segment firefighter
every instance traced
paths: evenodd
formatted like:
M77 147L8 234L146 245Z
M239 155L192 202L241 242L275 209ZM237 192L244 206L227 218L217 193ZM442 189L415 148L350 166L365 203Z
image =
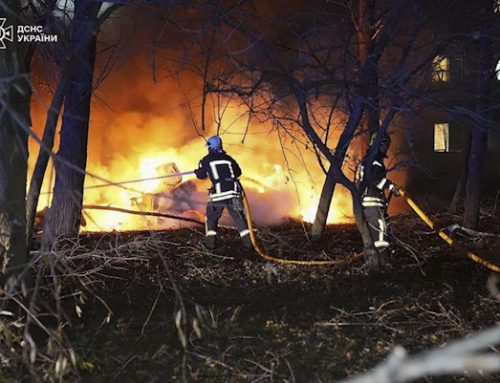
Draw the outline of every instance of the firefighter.
M218 136L212 136L207 140L206 145L208 149L208 154L200 161L198 169L194 170L197 178L202 179L210 178L212 186L209 190L209 200L207 204L205 221L206 230L204 243L205 247L211 250L215 248L216 244L218 221L226 207L233 220L236 225L245 248L251 249L252 245L246 220L243 208L241 186L239 180L242 172L237 162L223 150L222 139Z
M378 144L378 148L372 148L376 138L376 134L372 135L369 153L372 149L376 152L371 155L367 155L361 167L359 176L361 197L364 215L367 221L373 241L373 245L378 256L367 260L371 268L375 270L387 264L388 252L388 248L390 244L390 239L388 235L388 221L387 210L388 202L385 191L388 191L396 196L400 196L399 187L387 178L387 170L384 163L391 141L390 136L384 133Z

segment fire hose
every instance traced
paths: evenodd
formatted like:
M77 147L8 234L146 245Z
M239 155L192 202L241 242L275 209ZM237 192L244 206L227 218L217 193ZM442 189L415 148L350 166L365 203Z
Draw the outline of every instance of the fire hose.
M451 246L455 246L455 243L453 239L441 229L436 229L434 223L407 194L404 190L400 189L400 194L405 200L408 204L425 223L433 230L437 232L438 236ZM466 250L466 254L469 259L486 267L491 270L496 272L500 272L500 267L480 257L474 253L470 251Z
M276 263L302 265L343 265L352 263L363 258L363 254L356 254L347 258L335 260L310 260L312 261L286 259L274 257L268 254L259 246L254 230L251 215L251 211L246 194L240 182L242 194L242 199L246 221L248 226L251 242L257 254L265 259ZM456 247L455 241L444 231L436 228L434 223L415 202L403 189L399 189L400 195L424 222L428 226L437 233L439 237L452 247ZM470 251L465 250L467 257L473 261L493 271L500 273L500 267L490 262ZM194 171L188 171L150 178L146 180L160 179L164 178L177 177L194 173ZM96 188L108 186L120 186L126 183L138 183L147 179L136 180L114 183L92 186L89 188ZM85 208L103 208L90 205ZM185 219L194 222L201 223L195 220ZM123 212L131 212L122 208ZM158 216L167 216L162 214L158 214ZM170 218L177 218L174 215Z
M342 265L354 262L362 258L362 254L357 254L345 259L326 261L317 260L313 261L291 260L273 257L261 249L257 242L251 218L251 213L247 197L242 187L242 193L243 203L246 214L246 220L248 225L250 238L256 252L263 258L270 261L286 264L307 265ZM408 204L427 225L432 229L436 231L440 238L441 238L451 246L455 245L454 240L440 228L436 230L434 222L422 211L412 198L410 198L404 190L400 189L400 194ZM500 267L482 258L470 251L466 250L467 257L473 261L495 272L500 272Z
M242 194L243 206L246 214L245 215L251 241L255 251L258 255L267 260L277 263L285 264L304 265L318 266L323 265L344 265L352 263L363 258L363 254L356 254L348 258L335 260L313 260L309 261L303 260L295 260L279 258L274 257L268 254L261 248L257 242L253 227L251 216L251 212L246 194L242 186L241 188Z

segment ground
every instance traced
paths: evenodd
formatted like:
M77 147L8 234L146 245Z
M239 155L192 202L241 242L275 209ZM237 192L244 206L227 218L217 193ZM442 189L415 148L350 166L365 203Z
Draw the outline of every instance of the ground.
M485 286L490 271L466 258L459 250L449 247L432 233L415 217L399 216L394 221L394 234L398 241L391 260L392 268L369 277L361 262L345 266L311 267L269 264L251 253L241 251L235 231L223 230L220 247L214 252L205 251L200 245L202 227L156 232L90 234L82 236L77 244L69 241L64 248L71 252L73 273L86 288L66 302L70 339L81 360L80 373L64 381L102 382L244 382L333 382L367 370L382 362L395 345L402 345L411 353L431 348L479 329L487 328L500 320L498 304ZM321 243L311 243L307 237L307 227L292 221L279 227L259 231L259 237L266 249L275 256L302 259L344 258L362 250L359 236L354 225L330 225ZM487 251L491 259L497 244L494 237L485 245L485 238L466 245ZM465 382L471 378L441 377L425 381L440 382ZM442 226L451 223L454 217L442 216L437 219ZM488 221L488 231L498 233L500 225ZM474 380L482 382L497 382L498 376Z

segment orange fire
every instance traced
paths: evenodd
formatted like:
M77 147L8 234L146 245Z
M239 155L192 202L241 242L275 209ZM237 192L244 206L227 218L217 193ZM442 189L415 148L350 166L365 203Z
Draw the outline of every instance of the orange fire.
M236 134L231 136L222 135L227 150L240 164L243 170L242 182L247 190L254 220L260 224L278 223L287 217L301 218L310 223L314 218L322 183L322 174L312 155L305 154L308 161L307 169L294 165L292 180L281 158L282 154L271 136L262 141L258 135L251 135L241 144L241 135ZM132 189L149 194L143 194L129 190L113 187L87 190L84 195L84 204L95 204L116 206L134 210L174 212L179 215L193 216L193 211L204 212L209 182L197 180L192 176L178 177L153 180L126 185ZM126 158L116 158L106 164L96 161L90 161L88 170L114 182L155 177L172 174L177 170L184 171L195 169L200 159L206 152L203 140L195 138L178 148L163 148L156 143L144 142L146 150ZM88 211L87 230L125 230L153 228L177 227L179 223L174 221L128 215L110 211ZM343 194L337 193L329 219L330 223L348 221L350 199ZM187 184L194 184L185 197L189 204L177 211L175 204L178 199L172 192L183 188ZM103 183L87 178L85 186Z
M196 103L187 104L185 100L199 92L195 79L187 78L182 81L192 87L182 92L178 81L166 81L153 85L149 78L139 76L132 89L123 79L135 77L130 73L143 73L147 65L132 62L125 67L111 73L96 92L94 98L104 99L110 108L94 101L92 106L90 126L87 170L113 182L155 177L174 173L174 167L182 172L195 169L206 152L204 141L196 132L189 116ZM315 215L324 175L313 152L282 136L281 145L277 131L268 125L252 122L246 136L247 118L233 101L229 101L220 121L220 132L226 151L240 163L243 171L242 182L248 193L253 218L257 224L276 224L289 217L298 218L311 223ZM165 212L203 219L209 183L196 180L193 175L182 179L172 178L153 180L126 185L128 190L116 187L88 188L103 182L87 176L85 184L84 204L94 204L136 210ZM180 222L152 217L136 216L110 211L86 210L86 231L150 229L178 227ZM347 192L338 186L331 208L328 223L352 221L351 200ZM35 86L32 108L33 127L40 135L44 124L49 98L47 93L42 93L41 86ZM54 184L49 166L42 192L49 192ZM30 172L36 159L37 144L30 142ZM202 134L206 137L216 133L215 116ZM41 195L39 206L41 210L50 203L50 195Z
M196 168L200 159L206 154L203 138L215 134L218 126L226 149L241 165L243 172L242 182L249 197L253 219L259 224L267 225L277 223L288 217L299 218L309 222L313 221L325 176L314 153L285 134L253 119L247 132L248 117L235 100L219 99L214 94L207 97L206 130L201 132L199 119L203 84L198 76L184 73L173 77L169 64L172 52L167 48L156 51L155 75L151 74L151 48L145 41L156 41L158 32L164 25L150 19L138 29L117 27L118 19L105 24L105 31L98 37L110 40L113 46L124 31L132 31L123 38L128 42L120 45L120 54L105 48L97 57L96 78L102 80L93 95L89 136L87 170L113 182L155 177ZM89 188L103 182L87 176L85 183L84 204L93 204L137 210L154 210L203 219L208 185L189 176L182 179L172 178L127 184L128 190L115 187ZM100 231L176 227L180 222L108 211L86 210L86 230ZM41 136L54 84L46 73L53 73L53 67L44 68L45 60L35 59L33 73L32 121L34 130ZM328 223L352 221L351 197L340 185L336 190L330 211ZM39 203L40 210L49 205L55 174L49 164ZM36 142L30 141L29 172L33 169L38 149ZM114 62L113 70L108 73L109 62ZM335 143L335 137L330 137L328 142ZM198 118L196 129L192 122ZM134 21L141 17L134 13ZM338 125L342 128L343 122L339 120Z

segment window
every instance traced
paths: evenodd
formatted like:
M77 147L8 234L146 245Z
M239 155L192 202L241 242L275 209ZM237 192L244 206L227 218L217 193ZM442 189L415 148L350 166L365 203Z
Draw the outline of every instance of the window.
M449 137L449 123L435 123L434 126L434 152L450 152Z
M450 71L451 81L456 82L460 82L468 79L469 77L468 69L467 64L465 58L465 54L459 52L455 57L451 58L450 63L451 66Z
M433 60L433 71L432 78L434 82L446 82L450 81L450 62L449 58L441 55L437 55Z
M500 80L500 59L499 59L496 66L495 71L496 79L499 80Z

